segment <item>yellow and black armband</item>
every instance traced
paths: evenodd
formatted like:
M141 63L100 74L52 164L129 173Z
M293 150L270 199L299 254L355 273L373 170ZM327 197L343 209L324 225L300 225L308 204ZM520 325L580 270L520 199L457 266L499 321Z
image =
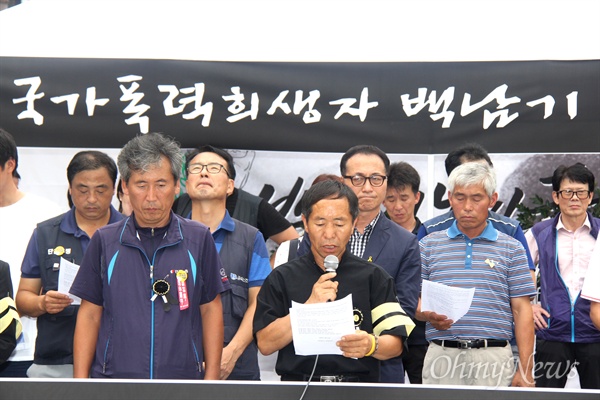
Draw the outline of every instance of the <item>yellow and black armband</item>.
M401 336L408 337L414 328L415 325L411 318L405 313L399 303L395 302L388 302L375 307L371 312L373 328L373 334L378 336L385 331L392 331L399 332Z
M18 312L17 312L15 303L12 298L8 296L0 299L0 333L4 332L15 320L16 322L15 339L18 339L22 332L22 326Z

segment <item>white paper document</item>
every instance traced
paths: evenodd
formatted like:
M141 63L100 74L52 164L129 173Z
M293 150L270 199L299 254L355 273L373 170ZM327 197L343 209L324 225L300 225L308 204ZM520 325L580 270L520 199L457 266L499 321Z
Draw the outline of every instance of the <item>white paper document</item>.
M290 314L294 346L296 355L310 355L325 354L342 355L341 350L335 345L343 335L355 333L351 294L342 299L331 302L312 304L304 304L293 302L290 310Z
M72 305L79 305L82 303L80 298L69 293L70 289L79 269L79 265L71 262L61 257L60 260L59 274L58 285L58 292L69 295L74 301L73 301Z
M463 289L465 288L457 288L434 282L422 280L421 311L432 311L438 314L445 315L450 319L456 322L468 312L475 292L475 288Z

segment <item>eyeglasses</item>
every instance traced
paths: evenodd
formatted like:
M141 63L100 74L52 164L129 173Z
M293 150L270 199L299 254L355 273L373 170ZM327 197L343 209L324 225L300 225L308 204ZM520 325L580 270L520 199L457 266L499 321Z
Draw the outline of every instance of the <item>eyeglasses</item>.
M561 190L556 192L557 194L563 198L563 199L568 200L572 199L575 194L576 194L578 199L583 200L588 199L590 196L591 192L588 190L577 190L575 191L568 189L564 190Z
M345 179L350 179L353 186L358 187L363 187L367 180L369 181L371 186L378 187L382 186L384 182L387 178L386 176L378 175L374 175L367 177L360 175L356 175L352 176L344 176Z
M222 164L216 163L211 163L207 164L190 164L188 167L188 174L200 174L206 167L207 172L211 174L218 174L223 169L228 176L230 175Z

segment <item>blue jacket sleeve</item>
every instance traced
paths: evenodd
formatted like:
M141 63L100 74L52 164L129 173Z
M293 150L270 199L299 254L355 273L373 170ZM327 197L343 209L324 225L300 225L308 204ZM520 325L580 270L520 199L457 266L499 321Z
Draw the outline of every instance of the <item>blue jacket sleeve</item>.
M408 244L404 256L400 261L400 266L398 271L398 275L395 280L399 302L405 312L414 319L420 293L421 285L421 260L419 244L415 236L411 235L413 239Z
M305 233L298 249L297 254L297 258L299 258L309 253L310 251L311 244L310 239L308 233L305 232Z
M422 224L419 229L417 235L417 240L420 240L427 235L427 231L424 224Z
M526 238L525 237L524 233L520 225L517 228L513 237L519 241L523 246L525 250L527 258L528 265L530 270L535 271L535 267L536 268L529 250Z

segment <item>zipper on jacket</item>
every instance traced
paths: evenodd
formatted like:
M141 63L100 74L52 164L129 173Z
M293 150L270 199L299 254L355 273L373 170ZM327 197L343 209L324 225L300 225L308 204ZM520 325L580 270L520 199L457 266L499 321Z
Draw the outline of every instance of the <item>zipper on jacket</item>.
M154 360L155 328L154 330L155 324L154 316L155 314L155 302L151 302L151 338L150 361L150 379L154 379L153 373L154 371ZM154 266L157 253L161 250L170 247L177 245L181 242L181 240L174 243L165 245L156 249L153 255L152 263L149 262L150 266L150 283L152 288L153 280Z
M571 342L575 342L575 324L574 309L575 308L571 307Z
M153 330L154 322L154 302L151 301L151 343L150 356L149 375L149 379L153 379L153 359L154 337L154 328ZM146 259L149 266L150 271L149 275L150 281L150 298L152 297L153 293L152 287L153 283L153 275L154 263L150 261L143 247L133 244L129 244L121 242L124 246L132 247L138 249L141 253ZM136 230L136 237L141 243L141 239L138 232ZM153 261L156 254L157 249L154 254ZM124 226L123 230L126 228Z
M182 242L182 239L177 241L157 248L154 252L152 262L151 262L143 248L132 244L123 244L125 245L136 248L144 255L150 268L150 284L151 288L150 297L152 297L153 293L152 289L153 281L155 259L158 251L165 248L174 246ZM150 373L149 379L153 379L154 365L154 326L155 302L151 302L151 340L150 359L150 363L149 367ZM142 241L137 233L136 233L138 240ZM165 237L169 229L167 227L167 232L165 232ZM154 235L154 228L152 231L152 235Z
M557 275L565 290L570 304L570 318L571 338L571 342L575 342L575 321L574 319L575 303L577 299L573 300L570 293L569 288L563 278L560 272L558 260L558 231L559 230L555 229L555 268ZM550 327L548 323L548 328Z
M575 343L575 337L576 339L575 332L575 307L577 303L580 299L581 293L581 291L580 291L574 301L571 305L571 342Z
M151 327L150 325L151 333L151 337L150 360L149 371L150 375L149 378L153 380L153 368L154 346L154 326L155 302L151 300ZM151 297L153 292L152 288L153 286L153 275L154 263L151 263L150 268L150 277Z
M103 368L102 371L104 375L106 372L107 355L108 351L108 347L110 342L110 337L107 341L105 348L103 364Z
M154 328L153 330L154 322L154 302L151 302L151 343L150 356L149 375L149 379L153 379L153 358L154 336ZM150 281L150 298L152 297L153 293L152 287L153 283L153 277L154 263L150 261L145 251L142 247L130 244L124 244L124 245L138 249L145 257L150 269L149 275ZM138 240L142 241L141 240L138 233L136 233ZM154 255L156 255L156 251Z
M201 367L201 363L196 346L192 337L192 345L197 364L198 370L201 374L202 372Z

